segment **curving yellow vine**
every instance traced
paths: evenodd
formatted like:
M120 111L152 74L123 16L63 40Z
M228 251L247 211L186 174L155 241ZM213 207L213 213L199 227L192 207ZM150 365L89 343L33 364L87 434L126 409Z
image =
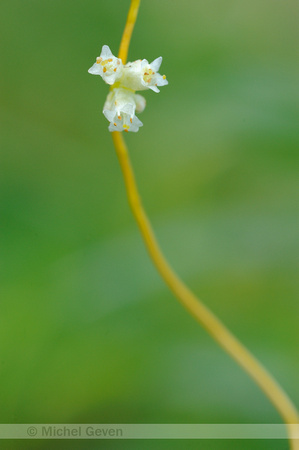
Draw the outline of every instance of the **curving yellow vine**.
M140 230L150 256L156 268L168 286L181 303L219 344L251 377L269 399L280 414L286 424L291 448L293 450L299 450L299 413L290 399L274 378L263 366L206 306L196 297L174 272L167 262L160 249L149 221L141 202L125 142L121 132L113 132L112 137L124 178L128 198L131 208ZM118 56L125 65L127 57L130 41L136 20L140 3L140 0L132 0L121 42Z

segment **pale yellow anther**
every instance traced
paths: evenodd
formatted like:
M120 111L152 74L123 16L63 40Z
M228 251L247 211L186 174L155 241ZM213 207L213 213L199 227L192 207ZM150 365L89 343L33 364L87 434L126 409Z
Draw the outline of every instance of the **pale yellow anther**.
M102 60L102 58L101 57L97 57L96 62L98 64L100 64Z
M163 75L163 79L166 79L166 75Z
M101 60L101 65L103 65L103 66L107 64L108 62L108 60L103 60L102 62Z
M109 57L108 62L112 62L113 60L114 59L110 58Z
M154 73L151 68L147 69L147 72L144 72L143 79L145 83L150 83L152 81L152 77L154 74Z

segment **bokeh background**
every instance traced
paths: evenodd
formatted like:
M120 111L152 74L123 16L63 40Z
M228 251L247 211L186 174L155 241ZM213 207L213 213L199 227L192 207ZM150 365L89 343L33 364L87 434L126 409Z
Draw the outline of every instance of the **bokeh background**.
M127 203L122 177L102 109L108 89L101 79L86 73L105 43L117 54L130 0L103 1L99 0L1 0L0 12L1 36L1 313L0 343L1 347L0 422L11 423L281 423L279 415L256 386L181 307L152 267ZM298 370L298 238L298 115L296 109L298 26L298 3L294 0L207 1L143 0L130 48L129 59L146 58L150 61L163 55L162 71L170 82L159 95L146 91L147 107L140 117L145 126L136 134L129 133L126 137L143 200L161 245L171 264L187 283L269 369L299 405ZM27 449L181 449L252 449L287 449L286 441L12 441L3 443L5 448Z

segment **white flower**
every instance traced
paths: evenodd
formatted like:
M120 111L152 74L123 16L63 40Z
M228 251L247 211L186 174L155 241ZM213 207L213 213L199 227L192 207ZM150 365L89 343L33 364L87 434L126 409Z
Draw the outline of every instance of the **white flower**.
M136 94L135 93L134 98L136 105L136 112L138 113L142 113L145 108L146 104L146 101L144 97L138 94Z
M96 63L87 71L92 74L100 75L107 84L112 85L112 89L108 95L104 106L103 113L110 123L109 127L109 131L128 131L137 132L143 124L136 116L135 112L140 113L144 110L146 103L144 97L135 93L135 91L151 89L155 92L160 92L157 86L163 86L169 84L165 76L158 73L160 67L162 62L162 57L157 58L151 64L145 59L127 63L124 67L120 58L115 57L108 46L104 45L102 48L101 55L97 58Z
M157 86L167 85L168 81L166 80L166 76L158 73L160 67L162 62L162 57L159 57L149 64L147 60L145 59L127 63L123 69L123 74L120 80L121 85L123 85L134 90L143 90L150 89L156 92L160 92Z
M109 127L109 131L127 131L137 132L143 124L136 116L134 111L142 112L146 103L144 98L128 89L120 88L114 88L108 95L104 106L103 113L110 123Z
M122 76L123 69L123 65L121 60L113 55L110 49L106 44L102 48L101 55L96 59L96 63L94 63L92 67L88 70L89 73L97 75L100 75L107 84L112 85Z

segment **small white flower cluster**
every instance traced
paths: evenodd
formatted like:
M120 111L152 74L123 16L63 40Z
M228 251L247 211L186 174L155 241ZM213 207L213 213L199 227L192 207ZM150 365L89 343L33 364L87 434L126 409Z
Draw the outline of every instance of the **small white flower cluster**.
M135 93L136 90L145 90L150 89L156 92L160 92L157 86L163 86L168 84L165 75L161 76L158 72L162 62L162 57L157 58L151 64L146 60L139 60L123 65L121 59L114 56L108 46L104 45L100 56L88 71L89 73L101 76L106 83L112 86L112 88L108 95L104 106L103 113L110 123L109 127L109 131L127 131L137 132L143 124L136 116L134 112L141 113L146 105L146 100L142 96Z

